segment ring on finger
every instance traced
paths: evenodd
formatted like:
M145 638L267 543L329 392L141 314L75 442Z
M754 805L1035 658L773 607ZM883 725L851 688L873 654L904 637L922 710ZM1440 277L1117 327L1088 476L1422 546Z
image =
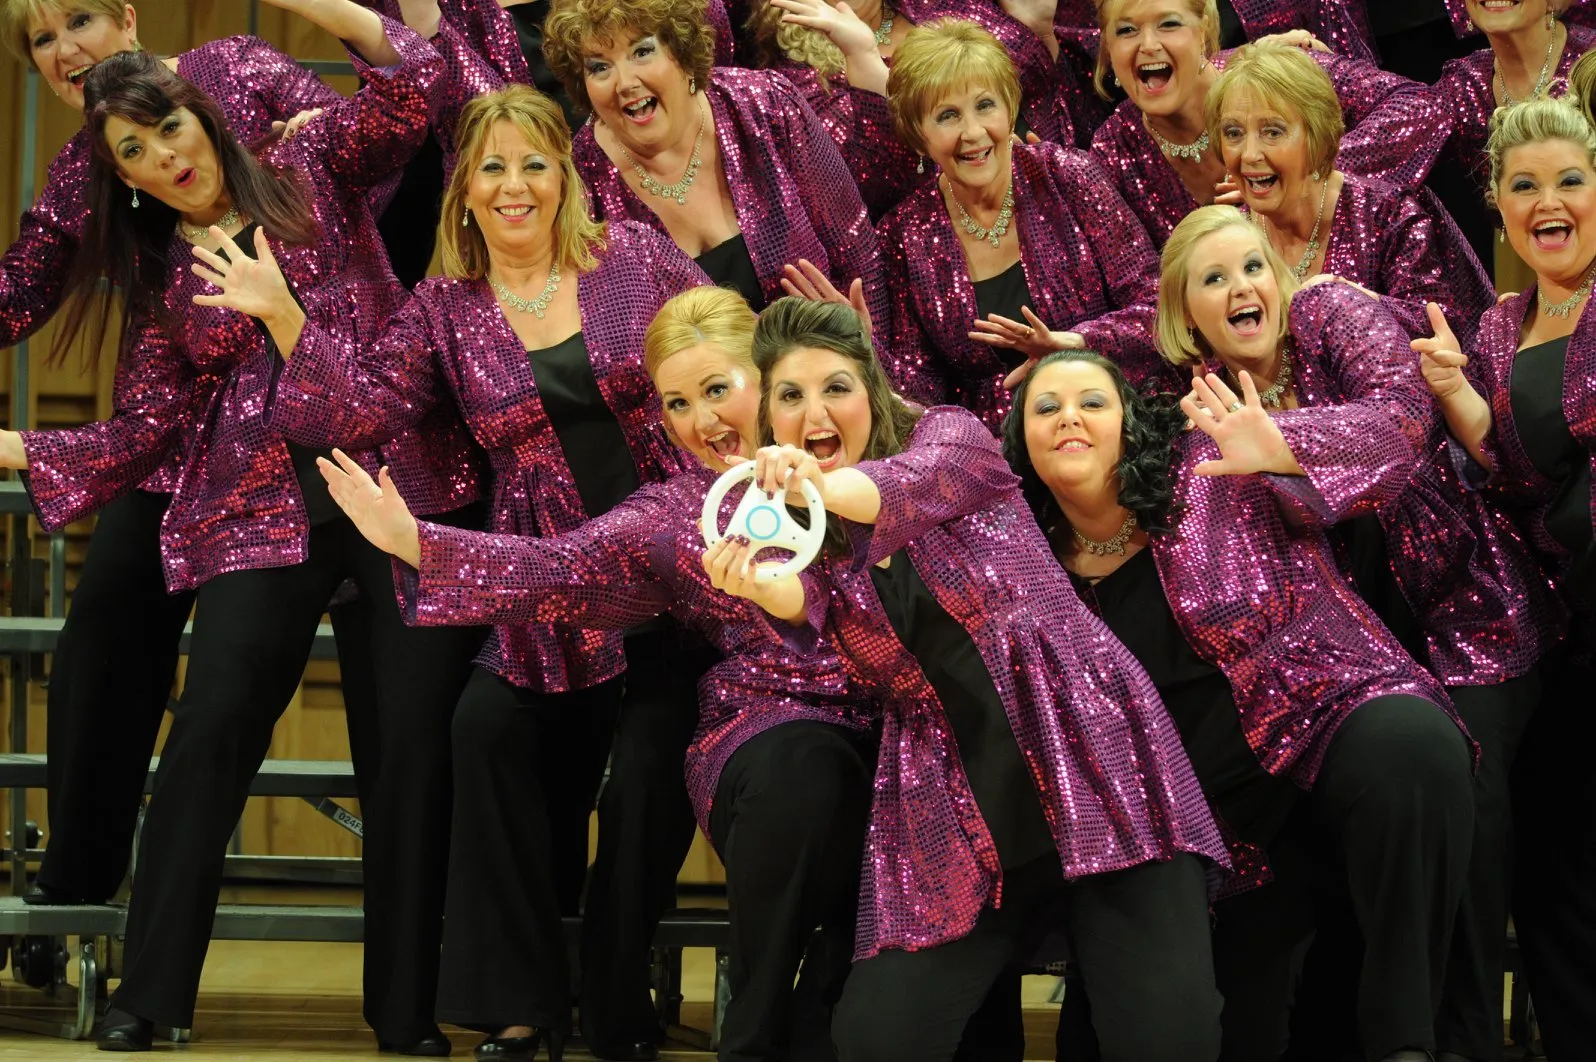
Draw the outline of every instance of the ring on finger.
M1239 401L1233 401L1227 408L1229 412L1234 413L1240 411L1243 407L1243 402Z

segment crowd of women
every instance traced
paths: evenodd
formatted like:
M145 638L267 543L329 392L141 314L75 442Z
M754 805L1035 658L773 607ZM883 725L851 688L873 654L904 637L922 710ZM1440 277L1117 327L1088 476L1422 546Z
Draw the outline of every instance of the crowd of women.
M658 1057L647 953L696 825L725 860L731 940L722 1061L1020 1059L1019 971L1067 956L1058 1058L1136 1061L1499 1060L1509 915L1552 1060L1596 1058L1596 808L1591 464L1596 453L1596 175L1596 18L1577 1L858 0L268 0L344 40L363 85L344 99L259 39L230 37L163 59L140 48L134 7L119 0L0 0L6 40L83 119L0 264L0 345L59 319L52 359L115 362L114 415L81 428L0 433L0 465L20 470L45 528L100 514L52 668L49 698L50 839L29 903L106 903L128 869L142 786L191 612L189 662L143 822L120 982L97 1033L102 1050L148 1050L157 1029L190 1027L228 840L327 610L335 629L365 833L365 1015L385 1052L449 1055L440 1022L482 1031L477 1059L559 1059L575 1027L600 1059ZM794 576L738 534L707 545L699 514L719 474L751 460L756 490L814 489L828 513L820 558ZM1522 290L1497 292L1487 267L1499 241L1529 268ZM581 912L575 973L560 920Z

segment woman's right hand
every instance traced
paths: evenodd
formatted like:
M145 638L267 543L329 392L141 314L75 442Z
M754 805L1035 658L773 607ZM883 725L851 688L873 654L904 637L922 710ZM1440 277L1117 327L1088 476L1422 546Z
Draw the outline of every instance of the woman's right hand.
M20 432L9 430L0 430L0 467L16 470L25 470L29 467L27 457Z
M1467 382L1463 371L1469 360L1461 351L1461 345L1449 327L1439 306L1433 302L1426 305L1433 334L1432 338L1411 340L1410 346L1420 357L1421 372L1432 393L1439 399L1446 399L1458 394Z
M814 486L823 504L826 499L826 481L815 457L806 450L788 445L773 445L760 448L755 455L755 484L768 493L783 488L796 496L801 490L801 483L806 480Z
M386 466L379 470L379 479L375 482L366 471L341 450L333 449L336 464L318 456L317 464L334 500L366 539L378 548L401 559L414 568L420 564L419 536L417 522L393 484Z
M845 56L876 52L877 48L874 32L860 19L845 1L834 6L826 0L767 0L770 4L784 12L782 21L818 31L830 39Z
M863 280L856 277L852 282L846 295L837 289L828 276L809 260L800 258L796 266L790 263L784 265L780 283L787 294L813 301L831 302L849 306L859 317L867 337L873 339L873 324L867 303L863 294Z
M768 581L757 579L758 570L767 562L755 563L752 558L762 547L754 546L746 536L728 536L706 549L702 559L704 569L715 589L752 602L770 615L790 623L799 624L806 618L805 595L801 581L795 575Z

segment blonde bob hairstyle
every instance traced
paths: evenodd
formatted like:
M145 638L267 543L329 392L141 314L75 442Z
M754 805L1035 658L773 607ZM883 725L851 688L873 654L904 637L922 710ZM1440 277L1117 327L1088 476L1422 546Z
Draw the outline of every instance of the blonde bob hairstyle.
M483 157L491 130L499 121L511 123L535 149L557 160L562 176L561 196L554 220L555 257L561 268L588 272L598 264L596 254L605 248L606 225L590 218L585 191L572 159L570 133L560 107L549 97L523 84L510 84L499 90L473 98L463 109L457 125L458 158L443 198L441 230L444 271L450 277L479 280L486 276L491 259L479 224L462 225L458 219L465 217L467 196L472 177Z
M1593 52L1589 50L1574 63L1567 80L1568 97L1575 100L1588 120L1596 125L1596 58L1592 58Z
M953 93L973 87L983 87L997 94L1008 109L1011 133L1020 104L1021 91L1016 70L1006 49L989 32L972 22L948 18L933 19L912 29L895 52L887 83L888 102L897 134L906 146L921 155L927 154L927 145L919 126L935 105Z
M1539 97L1496 109L1491 118L1486 153L1489 164L1489 177L1486 192L1486 203L1496 208L1501 182L1507 178L1506 158L1516 148L1558 140L1570 142L1580 148L1588 163L1596 169L1596 132L1575 99L1568 97L1557 99Z
M700 89L708 84L714 61L715 31L706 18L707 0L554 0L543 26L545 59L579 109L590 114L593 106L585 84L584 51L593 43L612 44L625 33L655 37Z
M121 27L126 28L129 4L124 0L0 0L0 29L4 34L6 45L19 59L31 65L33 61L28 29L30 20L41 11L48 9L108 15Z
M1243 94L1251 94L1255 105L1275 109L1283 118L1302 121L1310 168L1327 178L1333 168L1345 127L1340 101L1327 74L1304 50L1281 43L1245 44L1232 55L1208 93L1205 103L1206 128L1216 144L1224 144L1219 124L1227 106Z
M1106 84L1112 75L1108 47L1112 24L1119 19L1121 11L1130 0L1098 0L1097 8L1100 34L1100 38L1092 82L1098 95L1107 100L1113 99ZM1171 0L1171 7L1183 8L1202 23L1203 55L1210 58L1219 51L1220 21L1216 0Z
M1258 227L1233 206L1215 204L1201 207L1190 213L1175 227L1164 246L1160 257L1161 272L1155 322L1155 337L1163 357L1177 368L1202 364L1210 354L1207 342L1188 323L1186 292L1190 274L1190 260L1195 247L1206 237L1233 227L1240 227L1256 237L1260 248L1273 273L1281 298L1278 339L1287 335L1290 300L1301 285Z
M672 297L661 306L646 330L643 343L644 366L652 379L664 362L690 348L702 344L713 345L757 378L758 372L751 353L757 317L740 294L729 289L707 285L689 289Z

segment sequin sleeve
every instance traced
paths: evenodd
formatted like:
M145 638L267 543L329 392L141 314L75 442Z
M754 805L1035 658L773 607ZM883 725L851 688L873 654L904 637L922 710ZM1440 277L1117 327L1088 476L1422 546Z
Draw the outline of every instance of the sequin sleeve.
M87 184L89 153L83 134L73 137L52 162L44 185L33 205L22 214L19 234L0 262L0 347L12 346L33 333L51 318L63 299L65 285L78 244L85 208L83 194Z
M904 452L888 458L858 463L856 467L876 485L881 495L881 509L865 550L856 552L855 568L863 569L875 564L947 521L977 512L1013 493L1020 482L1004 459L998 442L977 416L961 407L941 406L927 410L920 419Z
M1340 169L1363 176L1379 177L1407 190L1420 187L1434 165L1451 133L1451 121L1429 87L1380 69L1372 64L1327 53L1311 53L1328 75L1342 104L1346 132L1341 141L1336 164Z
M1495 301L1495 291L1474 253L1446 209L1429 189L1421 189L1417 195L1403 194L1380 240L1382 259L1379 268L1385 283L1380 291L1382 307L1413 337L1428 337L1431 333L1426 306L1430 301L1438 304L1449 321L1457 322L1460 337L1465 344L1472 337L1474 324Z
M433 133L443 153L445 175L453 172L457 150L456 137L459 116L465 105L477 96L498 90L506 84L506 77L487 59L472 48L460 31L447 21L440 24L439 33L430 41L442 61L442 72L439 86L434 94L431 115Z
M897 392L908 400L927 406L941 405L950 399L949 385L940 368L941 358L935 354L922 327L916 308L913 288L904 257L912 251L905 244L898 224L899 214L895 211L883 220L879 240L883 252L884 284L891 308L887 329L873 323L873 342L883 369Z
M113 390L113 415L107 420L68 429L21 432L28 463L27 483L41 525L50 532L90 514L145 481L156 469L185 424L195 392L194 373L187 359L175 349L164 330L148 322L137 325L137 338L118 361Z
M204 45L189 54L199 56L214 48L227 49L227 54L215 57L228 63L230 74L245 83L255 92L272 120L285 120L303 111L341 102L344 98L291 57L257 37L241 36Z
M1329 524L1379 510L1402 493L1426 451L1437 414L1404 331L1373 299L1346 285L1327 283L1301 290L1292 300L1290 321L1296 371L1332 376L1343 403L1290 410L1272 414L1305 476L1266 476L1284 502L1295 502L1305 516Z

